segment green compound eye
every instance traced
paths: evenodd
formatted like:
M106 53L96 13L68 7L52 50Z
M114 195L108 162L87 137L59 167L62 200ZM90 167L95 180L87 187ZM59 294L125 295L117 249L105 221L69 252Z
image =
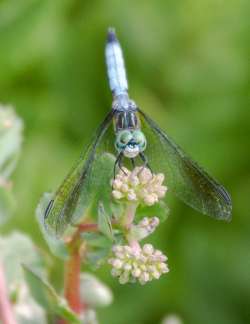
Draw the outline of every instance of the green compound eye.
M138 130L133 132L133 137L135 141L137 144L141 144L141 143L145 142L145 137L143 133L140 131Z
M121 131L118 136L118 141L120 141L120 143L125 144L127 144L132 138L133 137L130 131L128 131L124 130L126 131Z
M130 131L126 130L123 130L118 133L116 138L115 145L118 150L122 149L130 142L133 137L133 136Z
M133 132L133 138L136 143L137 143L140 148L140 152L141 151L145 150L146 146L146 140L145 136L142 131L138 130L137 130Z

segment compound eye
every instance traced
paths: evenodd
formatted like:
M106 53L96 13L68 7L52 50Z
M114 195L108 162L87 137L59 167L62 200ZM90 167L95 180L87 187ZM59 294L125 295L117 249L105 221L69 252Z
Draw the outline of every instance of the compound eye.
M129 142L133 137L130 131L126 130L120 131L117 135L115 143L115 146L118 151L123 150Z
M119 134L119 138L118 141L122 144L126 145L132 138L132 134L128 131L123 131Z
M140 131L134 131L133 136L134 139L137 144L143 144L145 142L145 138L144 134Z
M137 143L140 148L141 152L142 151L146 148L146 139L144 133L139 130L133 132L133 138L136 143Z

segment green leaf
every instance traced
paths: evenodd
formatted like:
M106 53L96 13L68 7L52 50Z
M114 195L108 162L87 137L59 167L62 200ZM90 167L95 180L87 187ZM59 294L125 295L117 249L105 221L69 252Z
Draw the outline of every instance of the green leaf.
M12 285L22 282L23 278L23 273L20 264L24 263L33 268L39 273L44 274L44 268L45 264L44 259L38 251L29 237L25 235L18 232L13 232L12 234L0 238L0 250L1 252L0 257L0 261L3 263L8 283Z
M81 323L76 314L70 310L65 299L57 295L56 291L54 289L42 276L38 274L29 267L23 264L23 268L25 275L26 282L28 283L31 292L35 300L42 306L50 312L55 314L69 321L73 324L79 324Z
M98 211L98 227L101 232L108 238L112 241L114 240L112 228L111 219L111 214L108 214L106 211L102 202L99 202Z
M111 243L109 239L101 233L97 232L98 233L84 232L86 233L81 233L81 237L87 242L88 246L92 247L96 247L101 248L110 247L111 245Z
M90 250L88 251L86 255L86 259L88 263L92 268L94 270L98 269L101 266L105 263L110 253L110 247L103 247L105 248L101 248Z
M112 211L111 213L113 217L115 220L119 220L124 214L125 210L126 207L124 203L119 201L112 201L111 204L111 211Z
M107 258L109 254L113 243L112 242L108 237L103 234L99 232L97 233L82 233L81 236L87 243L88 244L88 248L86 256L87 261L94 270L95 270L105 263Z
M53 195L49 193L45 193L41 199L37 207L36 212L36 217L39 224L40 229L42 232L43 236L49 247L52 253L59 258L63 259L64 260L68 258L68 251L66 246L63 240L58 238L49 231L44 221L44 219L45 211Z
M0 187L0 224L2 224L6 222L12 214L14 210L15 205L15 201L11 191L9 188L5 188L1 186Z

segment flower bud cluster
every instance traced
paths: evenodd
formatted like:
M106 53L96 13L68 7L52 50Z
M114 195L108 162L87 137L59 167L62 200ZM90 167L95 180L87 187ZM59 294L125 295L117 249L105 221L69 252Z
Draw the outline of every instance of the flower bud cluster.
M167 190L167 187L162 184L164 180L164 175L160 173L155 175L147 168L141 167L135 167L132 172L127 169L123 167L116 176L114 180L112 180L112 187L113 189L112 194L114 198L119 200L124 199L131 202L135 202L142 203L146 205L150 206L158 202L162 198L164 197Z
M138 281L139 283L144 284L149 281L153 279L158 279L163 274L169 271L167 264L166 265L167 258L161 251L154 249L151 244L145 244L141 249L141 247L134 249L130 246L126 245L117 245L113 247L114 256L107 261L112 265L111 275L119 278L119 283L124 284L130 282L134 282Z
M135 225L133 224L130 229L130 234L129 232L128 236L133 238L139 241L143 239L153 233L156 228L159 224L160 222L158 217L151 217L153 218L144 217L139 223Z
M154 231L159 224L160 222L158 217L153 217L151 218L145 217L137 224L137 228L138 227L145 229L150 235Z

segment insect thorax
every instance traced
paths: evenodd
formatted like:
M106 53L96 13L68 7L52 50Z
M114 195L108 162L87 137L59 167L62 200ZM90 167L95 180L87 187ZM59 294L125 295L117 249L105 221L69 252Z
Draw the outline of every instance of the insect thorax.
M114 119L114 128L116 133L122 130L139 130L141 125L140 124L140 120L137 112L135 111L137 110L129 110L125 111L119 111L115 114Z

